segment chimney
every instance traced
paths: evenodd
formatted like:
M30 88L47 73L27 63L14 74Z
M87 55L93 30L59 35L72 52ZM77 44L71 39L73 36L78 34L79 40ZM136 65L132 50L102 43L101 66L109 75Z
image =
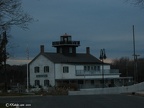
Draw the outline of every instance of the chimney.
M40 45L40 53L44 53L44 45Z
M90 47L86 47L86 54L90 54Z

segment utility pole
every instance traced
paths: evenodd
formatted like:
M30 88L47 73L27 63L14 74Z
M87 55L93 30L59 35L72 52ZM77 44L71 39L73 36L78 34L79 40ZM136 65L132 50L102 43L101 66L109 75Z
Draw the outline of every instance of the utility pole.
M133 49L134 63L134 82L135 84L138 80L138 76L137 65L137 57L141 55L137 55L136 53L135 42L135 31L134 24L132 28L133 28Z

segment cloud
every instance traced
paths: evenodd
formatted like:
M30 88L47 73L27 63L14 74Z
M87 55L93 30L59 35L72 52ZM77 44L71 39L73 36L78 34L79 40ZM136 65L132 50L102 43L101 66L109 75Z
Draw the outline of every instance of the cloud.
M31 61L30 60L18 59L8 59L7 62L7 64L14 65L22 65L27 64Z
M91 52L98 57L100 48L105 48L109 57L112 58L124 56L128 56L131 57L133 51L132 44L132 25L135 25L136 41L136 45L137 53L141 53L139 54L142 55L143 47L143 43L144 25L143 27L144 19L144 12L138 8L136 8L128 4L124 4L121 0L120 1L114 0L33 0L27 1L29 0L24 0L23 3L24 10L31 14L34 18L40 21L34 23L29 26L29 30L25 31L15 27L11 31L13 38L14 36L14 41L19 47L14 48L15 54L14 58L21 57L26 57L25 51L28 43L29 44L30 54L31 58L35 57L39 52L39 45L44 44L47 51L55 51L51 44L53 40L54 41L59 40L59 36L65 33L72 35L73 40L77 40L81 41L81 45L78 49L78 52L85 52L85 47L91 47Z

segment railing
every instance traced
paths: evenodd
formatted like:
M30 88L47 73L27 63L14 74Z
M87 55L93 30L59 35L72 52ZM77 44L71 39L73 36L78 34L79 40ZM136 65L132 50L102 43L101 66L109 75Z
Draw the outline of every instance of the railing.
M54 46L65 45L70 45L79 46L80 45L80 41L54 41L56 42L52 42L53 47Z
M98 75L102 75L102 71L103 70L100 70L98 71L99 70L95 71L97 70L84 71L86 70L76 70L76 75L79 76L85 76ZM104 71L104 75L119 75L120 74L118 69L106 69L104 70L103 71Z

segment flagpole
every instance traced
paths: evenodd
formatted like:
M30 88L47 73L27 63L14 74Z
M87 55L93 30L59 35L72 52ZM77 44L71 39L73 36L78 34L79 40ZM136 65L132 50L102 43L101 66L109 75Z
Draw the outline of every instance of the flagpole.
M136 53L135 55L135 34L134 25L132 26L133 32L133 50L134 62L134 84L136 81L136 72L135 69L136 71L135 66L135 59L136 61L135 57Z
M27 92L29 92L29 73L28 62L27 63ZM27 51L26 49L27 55L27 60L29 60L29 48L27 44Z

